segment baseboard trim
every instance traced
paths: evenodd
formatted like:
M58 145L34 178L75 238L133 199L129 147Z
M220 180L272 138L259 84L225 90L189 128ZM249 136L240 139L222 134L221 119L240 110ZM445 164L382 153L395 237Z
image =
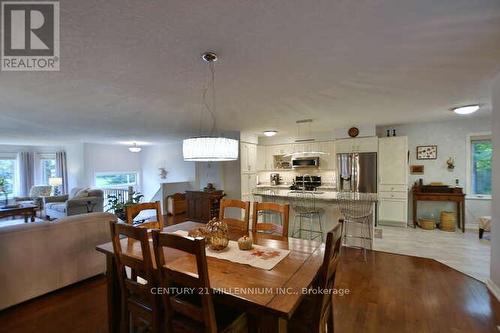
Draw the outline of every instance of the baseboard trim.
M499 302L500 300L500 288L490 279L489 278L486 282L486 285L487 287L490 291L497 299Z

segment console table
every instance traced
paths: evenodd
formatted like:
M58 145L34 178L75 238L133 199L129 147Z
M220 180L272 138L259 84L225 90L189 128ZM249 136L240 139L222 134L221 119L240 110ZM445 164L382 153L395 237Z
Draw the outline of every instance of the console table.
M465 232L465 195L461 189L449 188L450 192L433 192L421 191L418 186L413 188L412 192L413 196L413 224L416 229L417 223L417 213L418 201L439 201L454 202L456 203L457 221L457 227L462 229L462 232Z

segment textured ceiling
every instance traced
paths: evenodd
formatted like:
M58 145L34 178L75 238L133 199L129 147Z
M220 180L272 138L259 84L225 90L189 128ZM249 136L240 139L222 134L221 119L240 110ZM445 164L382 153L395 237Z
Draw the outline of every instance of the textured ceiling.
M76 140L109 142L134 140L160 142L197 133L200 122L200 95L208 70L199 57L204 50L215 50L221 58L216 67L218 129L223 130L261 131L271 128L279 130L282 134L295 132L295 120L313 117L315 129L322 131L359 123L390 124L457 117L447 109L457 105L480 102L485 105L479 115L489 113L489 82L500 69L500 0L368 0L348 1L344 0L312 1L283 0L275 1L180 0L176 1L64 0L61 4L61 71L44 73L0 72L0 142L40 142ZM204 129L210 127L205 116Z

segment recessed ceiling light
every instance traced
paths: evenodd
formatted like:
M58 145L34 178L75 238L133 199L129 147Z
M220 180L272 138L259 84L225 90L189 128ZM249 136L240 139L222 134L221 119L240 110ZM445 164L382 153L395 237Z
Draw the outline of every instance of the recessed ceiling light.
M453 108L452 111L458 114L462 115L471 114L479 110L480 106L476 104L474 105L470 105L459 107Z
M276 135L278 132L275 130L267 130L269 131L264 131L264 135L268 137L270 137Z

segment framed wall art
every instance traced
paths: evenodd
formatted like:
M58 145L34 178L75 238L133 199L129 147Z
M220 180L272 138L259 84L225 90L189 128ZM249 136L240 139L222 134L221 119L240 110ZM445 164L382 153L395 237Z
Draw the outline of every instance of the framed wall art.
M416 150L416 154L417 160L432 160L437 159L437 145L429 145L425 146L417 146Z

